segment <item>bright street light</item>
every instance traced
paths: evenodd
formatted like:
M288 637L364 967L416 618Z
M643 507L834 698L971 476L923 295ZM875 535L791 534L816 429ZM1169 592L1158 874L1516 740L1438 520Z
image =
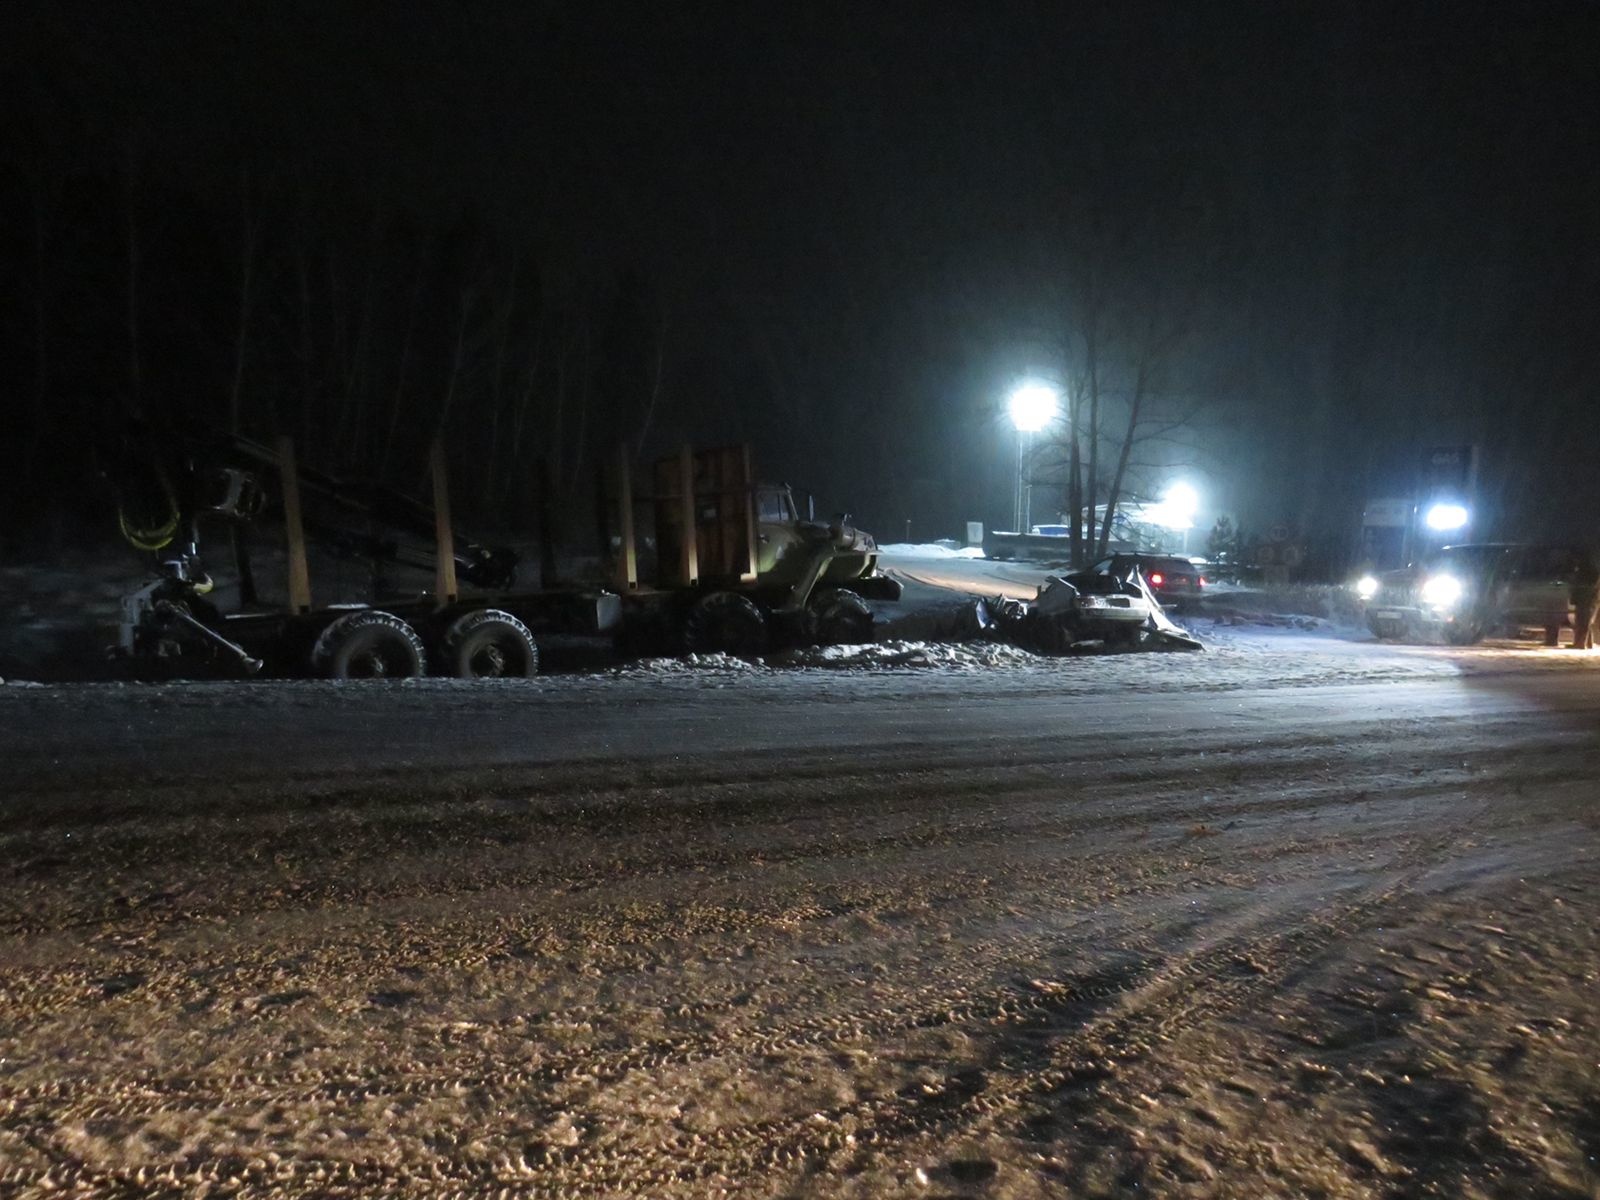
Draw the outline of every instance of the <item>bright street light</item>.
M1168 485L1159 503L1153 507L1146 519L1182 534L1182 553L1188 555L1189 533L1200 505L1199 493L1190 483L1180 480Z
M1028 383L1019 386L1012 393L1008 401L1008 411L1013 426L1021 433L1030 434L1039 432L1055 419L1059 412L1059 399L1057 391L1047 384Z
M1425 521L1430 529L1441 532L1446 532L1458 530L1466 526L1469 520L1469 512L1465 506L1455 503L1436 503L1429 508L1425 515Z
M1192 485L1184 481L1178 481L1168 487L1163 498L1164 507L1185 527L1191 525L1199 507L1200 501L1198 492Z
M1020 533L1031 533L1031 481L1027 480L1029 458L1033 435L1042 430L1059 416L1059 397L1056 389L1046 383L1028 382L1015 387L1007 402L1008 416L1019 435L1016 486L1014 496L1014 523Z
M1140 518L1146 522L1174 531L1186 531L1192 527L1200 504L1199 493L1190 483L1179 481L1169 485L1159 501L1146 506Z

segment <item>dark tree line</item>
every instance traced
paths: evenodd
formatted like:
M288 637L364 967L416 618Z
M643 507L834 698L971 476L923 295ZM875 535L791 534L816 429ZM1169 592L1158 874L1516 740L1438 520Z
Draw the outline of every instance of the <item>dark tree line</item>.
M292 435L304 463L421 492L428 444L440 436L451 454L458 513L490 529L527 530L537 488L575 512L588 509L593 463L622 439L641 447L660 419L668 366L666 309L645 272L630 266L553 271L535 248L463 211L444 217L409 212L383 200L332 195L305 177L240 170L230 184L185 185L180 164L158 160L127 140L99 161L44 164L21 155L0 164L0 246L5 278L0 387L9 415L0 460L6 543L31 544L105 517L106 500L95 478L96 448L132 420L198 422L250 436Z

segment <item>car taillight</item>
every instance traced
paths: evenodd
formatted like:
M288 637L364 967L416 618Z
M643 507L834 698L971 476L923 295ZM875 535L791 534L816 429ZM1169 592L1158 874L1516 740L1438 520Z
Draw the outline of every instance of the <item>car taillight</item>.
M1196 582L1198 586L1202 587L1205 586L1206 582L1205 578L1202 576L1197 578Z
M1154 586L1161 586L1165 581L1165 577L1160 573L1152 573L1150 577L1150 583Z

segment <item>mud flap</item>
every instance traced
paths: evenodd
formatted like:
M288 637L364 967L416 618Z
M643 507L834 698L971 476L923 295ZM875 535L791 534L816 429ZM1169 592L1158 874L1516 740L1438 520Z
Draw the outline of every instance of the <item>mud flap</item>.
M903 594L903 583L893 576L877 573L859 578L840 585L868 600L887 601L899 601Z

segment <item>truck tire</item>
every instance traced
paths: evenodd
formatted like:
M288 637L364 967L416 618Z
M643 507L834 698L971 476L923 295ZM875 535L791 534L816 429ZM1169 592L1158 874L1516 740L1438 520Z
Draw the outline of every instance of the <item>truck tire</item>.
M684 622L683 641L685 652L693 654L723 653L742 658L755 658L766 652L769 640L767 622L760 609L748 597L732 592L715 592L699 598L690 608Z
M1483 623L1475 619L1467 619L1453 623L1447 627L1445 634L1446 639L1451 645L1466 646L1474 644L1481 640L1484 635Z
M826 589L813 596L809 608L815 620L815 634L818 644L826 646L837 645L869 644L874 640L873 631L874 618L871 608L861 596L852 591L844 589Z
M354 679L409 678L425 674L426 658L422 640L405 621L389 613L378 610L360 610L341 617L327 626L316 640L311 657L313 669L320 676L337 680Z
M537 643L528 627L514 616L501 610L482 609L468 612L456 618L446 630L442 644L445 671L457 678L529 678L538 675L539 655Z

